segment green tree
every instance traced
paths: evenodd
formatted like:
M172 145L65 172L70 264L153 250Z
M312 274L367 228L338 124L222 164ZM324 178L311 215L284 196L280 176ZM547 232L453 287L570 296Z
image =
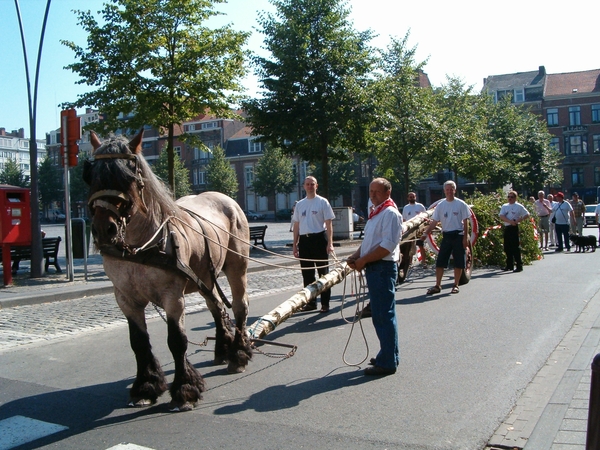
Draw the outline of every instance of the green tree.
M544 121L537 115L520 105L512 104L510 95L489 107L489 128L490 138L500 146L505 161L511 164L505 166L508 170L496 172L491 179L495 179L497 188L510 182L514 187L526 192L534 192L547 185L551 185L562 181L562 174L559 168L561 160L560 154L550 147L551 136Z
M268 196L273 194L276 198L277 193L289 193L293 191L295 186L295 175L293 169L293 162L289 157L285 156L282 150L277 147L266 146L263 155L255 166L254 171L254 179L252 185L255 192L260 196Z
M270 0L277 9L276 14L264 13L259 15L260 32L264 35L264 49L270 53L270 57L255 56L253 60L262 90L262 97L245 101L244 106L255 134L262 136L275 147L281 147L286 153L299 155L306 161L321 164L322 172L319 176L320 190L326 198L329 190L328 171L329 159L339 159L335 149L346 148L353 151L364 146L363 141L368 93L367 88L374 61L371 48L367 45L372 38L372 31L356 32L348 20L349 12L342 0Z
M10 158L5 162L3 169L0 170L0 184L5 184L20 187L29 187L29 181L16 159Z
M207 185L210 190L220 192L234 199L235 199L238 191L238 183L235 171L231 166L225 157L225 153L221 147L215 147L213 150L207 169Z
M78 165L70 168L69 171L69 185L70 199L71 203L79 202L86 204L89 196L89 187L83 180L83 169L85 158L79 156L78 161Z
M340 160L338 159L330 161L328 171L329 169L329 198L333 200L337 199L339 196L350 195L352 189L356 184L355 162L352 156L348 151L346 154L347 160ZM312 173L318 178L318 174L322 173L322 168L318 162L313 168ZM340 150L338 154L343 154Z
M174 127L207 111L221 117L230 115L230 105L241 90L240 80L245 74L243 46L249 33L233 31L229 25L214 30L202 25L217 13L213 6L225 0L113 0L104 4L100 22L88 11L76 11L80 25L88 33L87 48L83 48L70 41L61 42L75 52L76 62L66 67L81 76L79 83L94 88L79 96L76 101L67 105L73 107L93 106L102 112L104 120L93 127L102 126L106 132L119 129L134 130L148 124L160 130L168 130L168 179L174 193Z
M47 208L54 202L58 202L64 199L64 186L61 168L53 164L51 159L46 156L39 165L38 171L40 202L43 209Z
M416 47L409 48L407 44L409 36L408 32L402 40L392 38L387 50L382 55L380 62L381 73L374 87L373 99L376 105L376 119L374 135L376 139L376 154L380 164L378 171L392 181L400 181L402 188L402 199L423 175L421 161L425 160L426 151L434 147L439 137L439 113L431 87L421 85L420 81L426 62L415 62Z
M503 173L510 170L511 162L506 160L499 144L489 136L488 118L490 103L490 96L483 94L473 94L472 87L466 87L460 79L454 78L448 78L447 83L437 91L436 96L440 110L439 144L432 149L427 156L429 167L433 171L448 169L454 173L456 180L459 176L474 181L487 181L498 173Z
M179 157L176 157L174 163L175 191L175 198L179 198L188 195L192 192L189 179L189 172ZM158 159L152 168L154 173L162 180L166 183L168 179L168 152L162 151L160 154Z

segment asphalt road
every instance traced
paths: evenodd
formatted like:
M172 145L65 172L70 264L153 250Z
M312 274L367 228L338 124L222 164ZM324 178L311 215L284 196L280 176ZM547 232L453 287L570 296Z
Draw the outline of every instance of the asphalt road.
M582 254L547 252L545 258L517 274L475 269L471 282L457 295L450 295L451 279L445 277L442 294L428 298L424 291L433 284L433 271L418 271L396 292L402 362L396 375L375 379L363 377L361 368L346 365L342 358L353 364L375 355L379 345L369 320L362 321L363 329L345 322L341 315L343 285L335 286L330 314L298 313L269 335L267 339L299 346L294 357L277 360L257 353L245 374L227 375L223 367L211 367L211 347L190 347L190 361L204 374L209 388L201 404L192 413L167 413L168 393L153 407L141 410L124 408L136 366L129 346L126 325L114 322L103 328L103 317L96 317L97 327L51 340L0 350L0 421L18 415L67 427L66 429L16 448L79 449L107 449L124 442L155 449L187 448L338 449L482 449L523 391L589 303L600 301L599 252ZM154 348L169 379L174 370L166 344L166 327L160 318L151 318L149 327ZM249 324L293 294L297 288L266 295L253 295ZM186 315L190 340L201 341L213 332L210 315L201 308ZM352 317L356 305L349 285L344 314ZM74 308L78 301L60 302L66 311ZM288 350L268 345L268 351L284 353ZM109 296L91 301L112 302ZM31 306L31 314L44 305Z

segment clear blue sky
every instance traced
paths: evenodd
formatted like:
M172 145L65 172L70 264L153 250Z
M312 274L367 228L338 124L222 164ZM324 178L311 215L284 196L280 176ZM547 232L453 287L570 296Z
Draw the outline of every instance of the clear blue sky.
M549 73L570 72L600 68L597 21L600 16L600 1L594 0L555 3L538 0L506 0L502 2L483 2L479 0L431 0L427 2L412 2L381 0L348 0L356 30L373 29L379 36L372 44L384 49L392 35L401 38L410 30L409 46L418 46L417 60L430 59L425 69L434 85L444 84L447 75L458 76L478 90L482 87L483 78L492 75L536 70L542 64ZM73 61L73 53L58 41L65 38L85 47L86 36L77 24L72 9L100 10L103 2L99 0L53 0L47 26L42 58L38 92L37 135L42 139L47 132L59 127L60 103L73 100L87 88L76 84L78 76L62 68ZM0 0L2 63L0 67L0 126L9 130L23 128L29 137L29 118L24 63L14 0ZM253 30L258 11L274 11L268 0L230 0L216 7L227 14L224 20L233 24L236 29L254 31L248 47L258 52L263 36ZM26 40L32 89L42 21L47 0L20 0ZM255 87L256 80L251 77L245 83L251 93Z

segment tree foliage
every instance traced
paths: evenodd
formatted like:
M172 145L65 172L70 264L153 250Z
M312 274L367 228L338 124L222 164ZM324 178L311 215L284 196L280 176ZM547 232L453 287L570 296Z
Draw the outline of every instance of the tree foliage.
M0 171L0 184L5 184L20 187L29 187L29 181L16 159L8 158Z
M63 176L60 167L53 164L51 159L46 156L40 163L38 169L38 178L40 202L41 205L44 209L50 206L54 202L58 202L64 199L64 189Z
M279 147L266 146L263 155L255 166L254 171L254 178L252 186L255 192L260 196L278 195L276 193L291 193L294 189L296 180L293 168L293 163L291 159L285 155Z
M407 44L409 36L408 32L402 40L392 38L387 50L383 52L380 61L381 74L374 85L374 93L372 97L376 105L375 139L378 144L376 153L380 166L377 171L394 182L399 181L403 188L402 199L416 182L424 176L421 161L425 160L425 155L435 146L439 136L439 115L433 91L429 86L422 86L419 80L427 61L415 62L416 47L409 48Z
M188 195L192 192L189 179L189 172L179 157L176 157L174 163L175 198L179 198ZM153 172L166 184L168 180L168 152L163 150L160 154L158 159L152 167Z
M255 134L262 136L275 147L280 147L290 154L295 154L312 163L320 162L322 169L319 178L323 195L328 196L328 159L339 159L334 149L343 148L356 151L362 145L365 111L368 93L366 89L373 66L373 54L368 44L372 38L372 31L356 32L348 19L349 11L341 0L271 0L277 10L275 14L267 13L259 15L259 30L264 36L264 49L269 52L270 57L254 56L253 61L260 84L262 97L246 101L244 105Z
M352 157L353 156L346 151L347 159L345 160L339 160L341 159L332 160L329 164L329 193L328 197L333 200L345 194L348 195L356 184L356 176L355 169L356 165ZM311 167L311 172L317 179L322 170L322 166L318 163Z
M73 107L96 107L102 112L103 121L93 127L103 126L105 132L125 128L125 131L139 129L146 124L161 130L168 130L169 184L173 188L173 148L174 126L208 111L222 117L230 114L229 104L237 98L233 95L241 90L240 80L245 75L243 46L247 39L248 33L234 31L229 25L213 30L203 24L218 13L213 6L225 0L113 0L104 4L98 21L89 11L76 11L79 25L88 33L87 49L69 41L61 41L75 52L76 62L66 67L81 76L79 83L94 88L79 96L76 101L67 105Z
M225 156L224 150L220 147L215 147L213 150L207 169L207 183L209 190L220 192L234 199L235 199L238 191L238 183L235 171L230 165Z

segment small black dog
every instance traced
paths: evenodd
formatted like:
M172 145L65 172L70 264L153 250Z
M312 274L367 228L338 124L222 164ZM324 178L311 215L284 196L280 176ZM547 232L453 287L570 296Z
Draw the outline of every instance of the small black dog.
M584 236L580 236L571 234L570 239L573 244L576 248L575 253L581 252L585 252L589 248L593 252L595 252L597 245L597 239L594 235Z

